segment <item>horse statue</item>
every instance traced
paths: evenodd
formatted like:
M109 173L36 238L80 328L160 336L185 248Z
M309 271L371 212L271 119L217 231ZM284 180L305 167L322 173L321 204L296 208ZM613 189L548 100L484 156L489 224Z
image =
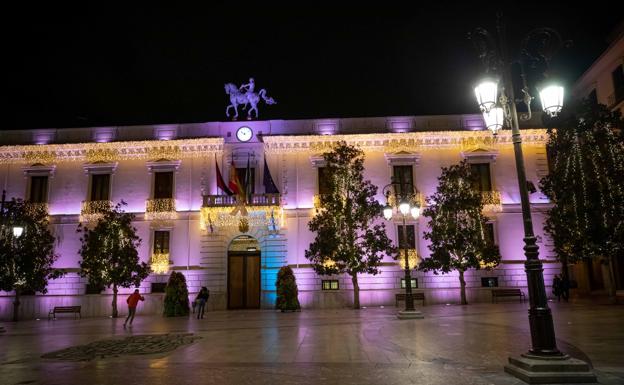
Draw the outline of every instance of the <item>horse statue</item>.
M235 115L233 116L233 120L238 119L238 106L241 105L244 111L249 103L251 106L247 113L247 118L248 120L252 119L252 111L255 111L255 118L258 119L258 112L257 105L262 97L266 104L271 105L278 103L271 97L266 96L266 90L262 89L257 93L253 92L255 86L253 78L250 78L250 83L238 87L232 83L225 84L225 93L229 95L231 104L226 107L226 116L230 118L229 110L233 107L235 111ZM241 91L246 89L246 92Z

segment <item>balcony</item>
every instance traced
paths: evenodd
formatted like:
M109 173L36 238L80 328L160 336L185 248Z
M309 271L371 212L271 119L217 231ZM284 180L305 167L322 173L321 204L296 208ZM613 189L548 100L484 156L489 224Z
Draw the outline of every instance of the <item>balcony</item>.
M49 208L48 203L44 202L27 202L29 201L25 202L25 208L27 213L32 216L38 216L36 215L43 212L46 216L49 212Z
M223 227L240 226L242 219L250 227L262 227L276 231L283 226L283 210L281 206L281 196L278 194L253 194L247 203L241 202L237 196L217 195L203 195L203 205L201 209L200 228L214 232L216 228Z
M151 270L156 274L166 274L169 270L170 261L170 257L169 253L153 253L150 262Z
M175 199L171 198L165 198L163 199L150 199L146 200L145 219L153 221L166 221L175 219L177 216L176 210Z
M484 208L483 209L484 212L502 212L502 206L501 193L498 191L481 191Z
M102 217L104 212L111 210L113 205L112 201L108 200L96 200L94 201L83 201L81 207L80 222L95 222Z

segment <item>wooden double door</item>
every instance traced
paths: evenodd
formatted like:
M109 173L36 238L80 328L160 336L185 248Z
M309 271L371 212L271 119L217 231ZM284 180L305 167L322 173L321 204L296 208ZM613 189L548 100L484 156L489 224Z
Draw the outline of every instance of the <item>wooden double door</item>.
M261 259L260 252L246 252L230 251L228 254L228 309L255 309L260 308L260 265Z

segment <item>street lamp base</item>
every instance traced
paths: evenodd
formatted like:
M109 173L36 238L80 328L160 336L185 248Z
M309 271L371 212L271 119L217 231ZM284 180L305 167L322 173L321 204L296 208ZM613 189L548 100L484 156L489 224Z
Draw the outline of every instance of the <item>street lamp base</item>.
M397 313L397 317L400 319L423 319L424 315L419 311L414 310L406 311L407 310L402 310Z
M509 364L505 365L504 371L530 384L579 383L597 383L597 378L589 364L581 360L573 358L567 355L551 357L545 357L528 354L524 354L519 357L509 357Z

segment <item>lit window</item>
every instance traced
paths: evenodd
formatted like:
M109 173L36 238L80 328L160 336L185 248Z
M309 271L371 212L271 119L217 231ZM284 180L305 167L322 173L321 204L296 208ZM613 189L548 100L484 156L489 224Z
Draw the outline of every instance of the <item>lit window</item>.
M417 278L411 278L411 288L413 289L418 288L418 282ZM404 289L406 288L406 282L405 278L401 278L401 288Z
M337 280L322 280L322 290L339 290L339 281Z

